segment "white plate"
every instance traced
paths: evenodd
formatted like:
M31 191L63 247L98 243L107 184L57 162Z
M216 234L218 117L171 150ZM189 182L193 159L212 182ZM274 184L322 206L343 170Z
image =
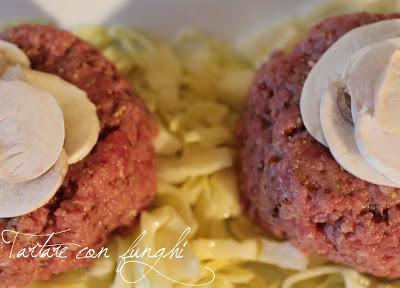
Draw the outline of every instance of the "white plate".
M131 25L140 29L157 33L168 37L174 35L181 30L189 26L208 32L227 40L232 40L256 30L282 17L300 13L305 9L321 0L196 0L65 0L1 0L0 5L0 18L2 22L23 18L45 18L54 20L60 26L69 28L85 24L94 24L109 23Z

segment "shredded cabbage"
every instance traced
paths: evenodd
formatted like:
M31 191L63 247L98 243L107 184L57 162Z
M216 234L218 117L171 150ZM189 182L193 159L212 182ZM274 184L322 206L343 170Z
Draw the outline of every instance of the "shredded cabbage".
M185 257L179 260L163 259L156 262L157 271L149 271L149 267L155 264L154 259L144 258L142 263L130 263L127 275L116 273L111 287L181 287L183 283L197 285L214 280L203 287L244 287L259 283L258 287L273 287L281 283L286 277L274 277L271 281L258 275L263 271L247 268L246 264L276 265L289 272L283 274L293 274L295 270L305 270L309 259L287 242L280 242L267 237L241 213L234 166L235 155L233 141L233 132L238 113L254 74L254 68L248 60L238 54L230 47L204 34L192 30L182 33L171 46L149 40L143 36L123 27L103 28L90 27L75 31L78 35L102 49L105 55L115 63L119 69L135 82L135 87L157 117L161 131L155 142L158 159L158 195L153 209L142 214L140 228L134 235L116 240L119 252L127 250L134 239L143 231L149 231L140 245L156 249L171 246L186 228L190 227L189 244L185 251ZM117 258L112 260L115 266L120 265L122 260ZM215 273L215 280L209 270ZM140 279L137 283L129 284L125 282L135 282Z
M200 287L231 288L331 288L335 287L358 288L394 288L400 286L394 282L378 282L348 268L324 264L327 260L305 255L286 241L281 242L268 235L241 213L238 191L234 169L235 155L233 136L234 125L257 66L275 49L289 50L313 23L329 15L356 10L385 11L398 11L400 1L362 0L341 0L330 2L305 16L293 17L241 41L238 46L240 51L202 33L192 30L185 31L172 43L166 43L145 36L131 29L119 26L108 27L90 26L79 28L75 33L99 48L134 84L135 88L144 99L148 107L156 116L160 129L155 145L158 156L158 195L152 209L142 214L139 227L134 234L127 237L116 237L110 245L111 257L97 261L89 270L66 273L46 283L38 283L31 287L89 288L94 287L133 288L179 288L193 285L208 284ZM192 228L187 235L188 242L182 259L158 259L144 257L138 262L132 262L122 266L124 259L120 257L143 232L147 232L140 243L138 248L171 248L188 227ZM115 273L119 267L124 267L121 273ZM154 264L157 270L151 269Z
M283 283L282 288L292 288L295 284L299 282L304 281L310 278L314 278L322 275L331 274L341 274L344 279L344 283L346 287L357 288L365 288L370 287L371 282L372 281L353 270L347 268L336 266L324 266L319 268L310 269L304 272L293 275L287 278Z

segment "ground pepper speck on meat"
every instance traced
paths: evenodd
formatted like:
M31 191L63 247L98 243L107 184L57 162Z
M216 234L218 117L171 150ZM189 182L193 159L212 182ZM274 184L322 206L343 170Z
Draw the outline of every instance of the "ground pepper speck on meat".
M237 141L239 148L239 182L243 205L252 219L267 230L282 238L288 238L292 243L306 252L317 252L334 261L348 265L360 271L383 277L394 278L400 277L400 190L386 187L380 187L358 179L344 171L333 158L328 150L311 137L302 124L299 103L302 87L307 76L313 65L330 46L345 33L356 27L391 18L400 18L400 14L380 15L358 13L338 16L328 19L315 26L305 38L288 54L277 52L271 57L270 61L260 68L247 99L246 104L237 127Z
M67 176L61 188L49 204L28 215L12 219L0 219L0 230L13 229L21 233L44 234L67 230L71 231L53 237L52 243L75 243L85 247L97 249L106 244L113 234L129 229L133 226L140 211L148 207L154 198L156 189L155 152L152 145L152 140L157 131L155 123L139 97L135 95L128 81L121 77L114 66L93 47L70 33L51 26L31 25L22 25L10 29L3 33L1 38L18 45L28 56L34 69L55 74L86 91L90 99L96 106L101 125L101 132L99 140L93 151L82 161L69 167ZM1 287L19 287L33 281L48 279L51 275L60 273L73 268L86 267L91 264L91 260L75 260L77 250L70 247L67 259L31 258L26 259L9 257L10 246L0 242L0 279ZM21 237L13 251L35 245L38 240Z

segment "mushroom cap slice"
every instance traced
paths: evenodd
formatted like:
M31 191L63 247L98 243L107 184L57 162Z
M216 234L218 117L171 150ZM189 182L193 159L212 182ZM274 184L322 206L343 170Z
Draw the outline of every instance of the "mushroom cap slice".
M390 38L400 37L400 19L387 20L368 25L363 26L352 30L343 36L326 51L310 72L304 84L300 102L300 108L304 124L310 134L322 144L326 146L327 142L324 135L321 124L320 111L321 96L325 93L331 83L338 80L353 54L364 47Z
M97 142L100 130L100 123L96 111L96 107L88 98L84 91L58 77L58 76L42 72L27 69L23 69L25 80L35 86L48 91L55 97L61 108L64 114L65 128L66 134L64 148L68 156L69 165L75 163L85 158L93 148Z
M342 79L344 79L346 88L352 99L352 109L353 121L356 121L356 115L364 106L368 108L368 110L373 110L381 116L381 120L386 121L383 119L389 120L386 116L381 113L386 114L384 110L373 106L382 102L376 102L377 87L381 85L382 80L380 76L389 62L391 55L396 51L400 49L400 38L394 38L392 39L388 39L372 45L364 47L354 54L345 69L343 73Z
M67 172L68 164L66 153L62 150L60 155L54 166L39 178L24 183L16 184L8 183L0 180L0 218L9 218L16 217L30 213L45 205L55 194L61 185Z
M11 66L7 66L2 76L1 75L1 80L9 81L16 80L20 80L26 82L22 67L18 64L18 65Z
M18 80L10 81L4 81L0 80L0 179L10 183L18 183L31 180L37 178L42 175L52 167L57 160L63 148L65 134L63 113L54 97L49 93L39 89L29 84Z
M342 84L341 82L335 82L329 86L321 100L320 112L321 114L321 123L323 130L325 133L325 138L329 146L331 152L336 161L348 172L356 177L374 184L395 187L397 187L397 185L371 166L362 156L355 142L354 129L353 125L342 116L337 103L336 98L337 92L340 88Z
M22 66L23 67L29 68L30 66L30 61L29 59L23 51L19 48L15 44L1 40L0 41L0 50L6 59L9 65L10 64L14 64L12 65L18 64Z
M368 163L394 182L399 186L400 184L400 153L398 153L400 145L400 131L399 127L400 117L400 38L396 38L380 42L380 43L364 48L356 55L346 71L346 82L350 93L355 100L352 106L353 116L355 124L355 140L361 154Z
M393 135L386 133L374 118L373 119L369 113L360 113L355 126L355 141L360 152L363 157L371 166L375 167L385 175L389 179L396 184L396 188L400 186L400 153L397 152L400 146L400 139L399 135Z

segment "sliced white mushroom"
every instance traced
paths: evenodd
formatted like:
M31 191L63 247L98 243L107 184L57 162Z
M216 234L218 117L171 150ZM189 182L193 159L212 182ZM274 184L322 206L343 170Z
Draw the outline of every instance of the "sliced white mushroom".
M65 151L62 150L58 159L53 167L40 177L31 181L18 184L12 184L0 180L0 218L9 218L16 217L27 214L34 211L48 203L60 187L67 172L68 162Z
M343 73L342 79L344 79L346 88L352 99L352 107L353 121L355 118L355 114L357 113L365 106L369 109L375 110L381 117L384 110L374 108L376 101L376 90L381 80L380 76L387 66L391 56L396 50L400 49L400 38L395 38L393 39L388 39L372 45L367 46L355 53L350 60ZM388 115L383 115L386 120Z
M19 65L15 65L13 66L7 66L4 71L3 75L1 76L1 80L10 81L14 80L18 80L25 81L25 78L22 67Z
M400 38L396 39L397 48L390 56L389 63L381 70L381 74L375 90L374 113L374 117L376 120L386 133L400 134L400 92Z
M400 135L394 135L386 133L373 117L368 113L365 112L360 114L355 126L355 140L358 148L363 158L369 163L371 167L375 167L396 185L386 185L389 186L400 187L400 155L399 151L400 143Z
M63 147L65 134L64 129L64 121L63 114L55 98L49 93L24 82L18 80L10 81L4 81L0 80L0 179L10 183L18 183L34 179L42 175L52 167L57 160Z
M400 50L400 39L393 39L371 46L358 56L356 61L352 64L347 73L350 77L346 80L353 96L357 99L353 114L356 114L355 121L355 140L361 154L366 161L398 185L400 187L400 153L398 153L400 145Z
M100 125L95 106L88 98L84 91L54 75L33 70L23 69L25 80L33 85L49 92L55 97L61 108L64 114L66 136L64 148L68 156L69 163L72 164L81 160L87 156L93 148L97 142L100 130Z
M320 112L321 118L321 123L327 143L332 154L336 161L349 173L361 179L375 184L396 187L397 185L386 177L367 162L360 153L355 141L353 124L344 118L340 112L336 96L343 83L339 82L335 82L330 85L326 91L326 95L321 100Z
M304 124L310 134L322 144L327 145L321 124L320 113L320 109L321 97L329 87L330 83L340 80L341 75L353 54L362 48L389 38L400 37L400 19L387 20L364 26L352 30L343 36L326 51L317 63L312 69L307 78L304 84L300 104L301 112Z
M26 54L17 46L15 44L1 40L0 41L0 50L6 59L9 65L10 64L18 64L22 66L23 67L29 68L30 66L30 61Z

